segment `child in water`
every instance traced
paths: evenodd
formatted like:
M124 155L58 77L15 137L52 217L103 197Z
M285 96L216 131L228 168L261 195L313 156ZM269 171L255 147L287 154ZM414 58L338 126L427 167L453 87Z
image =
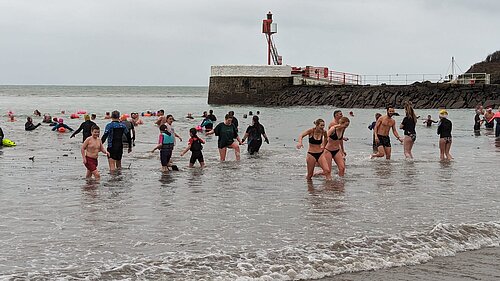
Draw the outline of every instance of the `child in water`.
M168 167L172 154L172 153L174 146L174 134L170 132L167 130L167 126L164 124L159 127L160 132L158 144L152 151L153 152L158 149L160 150L160 154L161 168L162 172L168 172Z
M83 143L81 150L82 157L83 159L83 163L87 169L86 178L89 179L93 175L96 180L100 180L100 175L97 169L98 163L98 153L101 152L105 154L109 157L109 152L106 151L99 136L100 134L100 129L97 125L93 125L91 128L92 135L86 139Z
M202 144L205 144L205 141L197 136L197 132L196 128L191 128L189 132L190 132L190 139L189 139L187 147L181 152L181 156L185 155L189 149L192 152L190 160L189 167L192 168L197 160L202 168L205 166L202 151Z

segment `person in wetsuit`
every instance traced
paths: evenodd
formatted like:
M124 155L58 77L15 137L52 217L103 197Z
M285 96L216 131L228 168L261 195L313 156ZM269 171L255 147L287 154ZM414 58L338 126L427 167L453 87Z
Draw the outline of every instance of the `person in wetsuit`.
M0 146L4 146L3 145L4 134L2 129L0 126Z
M412 150L413 145L416 140L416 131L415 129L417 121L417 117L415 113L411 103L407 102L404 106L406 115L402 121L400 128L404 130L404 140L403 138L404 154L407 159L413 159Z
M423 121L424 124L426 124L426 127L431 127L433 123L438 123L438 121L436 121L432 120L432 119L431 115L428 115L426 120Z
M209 111L209 115L206 116L213 122L217 121L217 119L215 115L214 116L213 111L211 108Z
M452 128L452 122L448 118L448 112L445 110L440 110L439 115L440 121L438 125L437 133L440 137L439 141L440 155L440 160L450 160L454 158L450 155L450 150L452 142L452 134L451 136Z
M480 135L480 128L483 121L480 115L481 115L481 112L478 110L476 110L476 113L474 119L474 125L473 130L474 128L474 133L476 136Z
M40 123L39 123L36 125L35 126L31 117L27 117L27 122L25 124L25 131L32 131L39 127L42 124Z
M317 163L324 171L328 171L328 167L327 163L324 157L322 157L324 149L323 148L326 144L327 135L325 129L325 123L323 119L317 119L314 123L315 127L306 130L299 135L298 139L297 150L303 147L302 139L306 136L308 136L309 145L308 150L306 157L307 172L306 179L311 180L314 174L314 169Z
M237 118L234 115L234 111L229 111L228 113L231 117L232 119L232 123L234 127L235 125L236 130L238 131L239 122Z
M382 114L377 112L375 115L375 121L371 123L368 127L369 130L373 130L375 128L377 120L382 116ZM374 153L376 153L378 151L377 144L375 141L375 137L373 133L372 134L372 148Z
M87 115L84 115L84 119L85 121L81 123L81 124L77 130L73 132L73 134L69 137L72 138L79 133L82 132L82 142L84 142L88 137L92 136L92 127L97 124L90 120L91 119L89 115L85 114Z
M120 112L116 110L111 113L111 117L112 121L106 125L104 133L101 139L102 143L105 143L106 139L108 141L107 150L110 155L108 158L109 167L111 172L121 168L121 162L123 154L123 136L125 136L129 145L128 150L129 154L132 150L132 142L131 138L130 133L125 125L119 121L120 116Z
M342 153L342 143L344 136L345 131L350 124L350 120L346 117L341 117L338 124L332 126L327 132L328 140L325 146L325 150L324 154L323 154L327 164L327 170L324 170L326 179L331 179L331 174L332 160L335 162L338 168L338 175L342 177L345 175L345 160Z
M60 128L64 128L70 131L75 131L72 128L65 124L64 125L64 120L61 118L59 118L58 121L58 123L53 126L52 131L55 131L59 129Z
M242 140L243 144L248 137L248 141L247 150L251 156L252 155L257 152L258 152L262 144L262 136L264 136L264 139L267 144L269 144L269 141L264 128L262 124L260 124L258 116L253 116L252 120L253 124L247 128L246 132Z
M213 128L213 121L207 116L206 116L200 125L200 126L205 128L205 132L208 132L212 130Z

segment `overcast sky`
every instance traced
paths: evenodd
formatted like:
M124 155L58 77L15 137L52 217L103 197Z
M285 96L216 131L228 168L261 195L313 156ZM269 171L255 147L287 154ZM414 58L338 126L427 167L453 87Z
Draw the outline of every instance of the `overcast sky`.
M125 85L208 85L211 65L236 64L267 64L266 43L261 31L262 21L271 10L279 29L274 38L284 64L295 66L326 66L333 70L362 74L425 73L445 74L453 55L463 71L500 48L500 1L496 0L287 0L201 0L195 1L149 0L0 0L0 84Z

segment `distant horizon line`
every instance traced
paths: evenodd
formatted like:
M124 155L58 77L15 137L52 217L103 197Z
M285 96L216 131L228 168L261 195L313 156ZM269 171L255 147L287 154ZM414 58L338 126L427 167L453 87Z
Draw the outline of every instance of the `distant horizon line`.
M0 88L2 86L50 86L71 87L208 87L208 85L103 85L81 84L72 84L74 85L68 84L0 84Z

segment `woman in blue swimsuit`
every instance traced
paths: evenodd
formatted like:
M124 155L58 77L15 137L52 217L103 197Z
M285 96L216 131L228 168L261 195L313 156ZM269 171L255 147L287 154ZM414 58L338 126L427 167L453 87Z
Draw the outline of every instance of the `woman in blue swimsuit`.
M321 119L317 119L314 123L315 127L307 130L301 133L298 139L297 149L303 148L302 140L305 136L309 136L309 145L308 152L306 157L307 169L307 174L306 179L310 181L314 173L314 169L317 163L324 171L327 167L325 160L321 157L323 153L323 149L326 143L326 139L327 137L325 129L325 122Z

